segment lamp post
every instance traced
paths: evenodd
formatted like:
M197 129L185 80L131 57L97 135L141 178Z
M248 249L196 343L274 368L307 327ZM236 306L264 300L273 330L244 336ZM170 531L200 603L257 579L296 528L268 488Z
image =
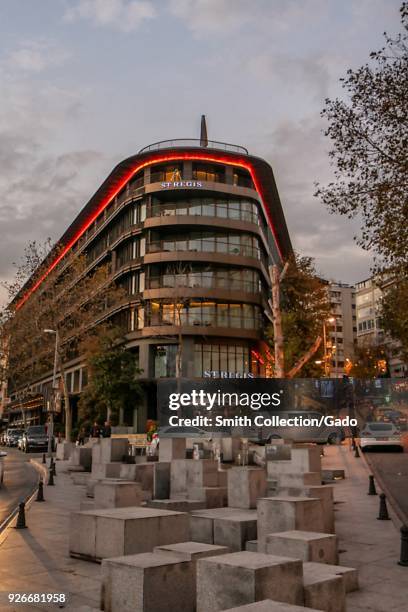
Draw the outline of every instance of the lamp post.
M50 421L48 431L48 446L47 453L49 457L52 457L52 443L54 424L54 413L56 401L56 390L57 386L56 381L57 368L58 352L59 336L57 330L47 329L43 329L44 333L55 334L54 364L53 367L53 379L52 383L53 393L53 408L50 412Z
M330 372L329 363L328 364L327 345L327 336L326 323L331 323L336 322L336 318L332 316L323 322L323 334L324 356L324 375L325 377L329 376Z

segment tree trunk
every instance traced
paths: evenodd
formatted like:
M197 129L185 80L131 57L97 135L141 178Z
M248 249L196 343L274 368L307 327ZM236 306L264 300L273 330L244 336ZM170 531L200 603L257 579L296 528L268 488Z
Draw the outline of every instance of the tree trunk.
M284 361L284 338L282 326L282 321L280 303L280 274L278 266L276 264L270 267L270 275L272 286L272 310L273 318L274 340L275 366L275 378L285 378Z
M315 342L312 346L293 367L287 374L287 378L293 378L300 370L309 360L316 352L320 346L322 341L322 339L319 335Z
M65 371L63 365L61 356L59 353L59 361L60 369L61 383L63 391L64 401L65 425L65 440L69 442L71 441L72 425L72 412L70 402L69 391L67 387L65 375Z

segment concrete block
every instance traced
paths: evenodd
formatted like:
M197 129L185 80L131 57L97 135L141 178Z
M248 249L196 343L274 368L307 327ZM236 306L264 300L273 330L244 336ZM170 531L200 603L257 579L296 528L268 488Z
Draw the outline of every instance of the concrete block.
M323 532L323 518L321 501L315 498L305 497L275 496L277 497L261 498L258 501L258 506L257 510L258 518L258 550L262 552L266 551L266 538L268 534L277 532L297 530L304 531Z
M100 460L102 463L121 462L124 455L128 455L129 449L129 443L127 438L102 438L100 441Z
M159 462L154 463L153 490L153 499L166 499L170 498L170 462L159 461Z
M129 464L121 463L120 465L119 478L122 478L126 480L136 481L136 471L137 465L135 464Z
M194 510L206 509L205 501L201 501L186 499L156 499L147 501L146 506L151 508L155 508L175 511L180 512L190 512Z
M82 467L86 471L90 471L92 462L92 449L88 447L82 446L73 446L68 465L69 470L71 466L76 467Z
M88 483L92 475L88 472L71 472L71 479L75 486L76 485L83 486L87 486Z
M325 481L333 481L343 479L345 479L345 470L343 469L322 469L322 480Z
M218 508L209 510L193 511L190 517L190 521L191 539L198 542L227 546L230 550L237 551L244 550L246 541L256 539L257 535L257 515L255 510L251 510L227 508Z
M170 497L190 497L190 490L206 487L218 487L218 463L210 459L201 460L187 459L176 459L171 462L170 474ZM193 494L192 498L197 498Z
M258 552L258 544L257 540L248 540L245 545L245 550L249 551L250 552Z
M91 478L97 480L108 478L120 478L120 473L121 465L119 462L103 463L94 463L93 461L92 465Z
M81 500L80 503L80 510L83 511L93 510L95 507L94 501L90 500Z
M184 459L186 451L186 442L185 438L169 438L161 437L159 447L159 462L170 462L176 459Z
M94 489L94 507L99 509L127 507L134 506L140 506L143 500L142 489L140 483L132 481L122 481L114 479L105 479L96 483Z
M185 541L189 540L189 519L188 514L141 507L132 507L78 512L71 513L70 542L70 556L98 561L105 558L152 551L155 546Z
M69 459L73 449L75 445L74 443L66 441L62 441L64 442L58 442L56 446L56 459L59 460L67 460Z
M319 564L318 568L315 567L317 564L313 562L308 562L303 564L304 570L310 571L314 569L319 571L320 575L326 574L329 575L342 576L344 581L345 591L347 593L355 591L359 589L358 573L357 569L344 566L324 564Z
M102 564L101 606L105 612L168 612L172 610L179 612L193 612L195 603L195 592L190 563L181 559L177 556L148 553L139 554L104 560Z
M222 507L226 505L227 495L227 489L220 487L193 487L189 488L187 494L189 498L193 499L198 500L204 503L206 508L217 508Z
M94 479L92 477L88 479L86 486L86 496L90 498L93 498L94 496L94 488L96 483L99 482L98 480Z
M307 445L300 447L292 447L291 454L291 462L296 471L309 472L321 472L321 463L320 448L316 445Z
M321 499L322 508L323 532L334 535L335 531L334 495L334 490L332 486L328 485L320 485L318 486L312 486L304 488L304 494L309 497Z
M318 610L290 604L269 600L264 600L262 601L256 602L247 605L231 608L222 612L318 612Z
M215 518L213 524L214 544L227 546L232 551L242 551L246 549L246 543L257 538L257 524L256 517L248 518L245 514L241 515L238 512L235 516Z
M270 534L266 538L266 553L276 555L284 555L288 557L300 559L306 561L321 563L334 564L338 563L337 539L335 535L320 533L300 531L297 530Z
M265 445L265 458L266 462L273 461L290 461L291 457L291 445L287 444L278 444L274 443Z
M258 600L270 599L299 605L303 604L302 571L302 561L245 551L197 560L197 612L215 612L254 602Z
M306 606L317 608L326 612L346 612L346 603L345 586L343 577L338 575L331 575L319 569L325 564L314 563L312 567L305 564L303 580L304 586L304 602Z
M227 471L228 477L228 504L230 507L245 508L249 509L256 508L257 498L266 496L266 474L265 469L245 466L246 467L235 467Z
M228 475L229 469L218 469L218 486L227 488L228 486Z

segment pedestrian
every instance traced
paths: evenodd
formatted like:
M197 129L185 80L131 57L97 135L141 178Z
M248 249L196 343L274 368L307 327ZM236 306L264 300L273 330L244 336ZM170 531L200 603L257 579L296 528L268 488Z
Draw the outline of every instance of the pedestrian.
M101 434L101 431L97 421L95 421L91 430L91 437L95 438L99 438Z
M85 443L86 432L84 427L81 427L81 428L78 434L77 441L77 445L80 446L84 445Z
M104 426L102 429L102 437L105 438L110 438L111 436L111 428L110 423L109 421L105 421Z

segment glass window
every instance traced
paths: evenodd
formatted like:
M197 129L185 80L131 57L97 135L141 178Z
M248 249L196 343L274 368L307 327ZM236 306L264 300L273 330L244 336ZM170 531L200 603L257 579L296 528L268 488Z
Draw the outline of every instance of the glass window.
M176 377L176 365L177 345L162 345L153 347L154 367L154 375L156 378L167 377Z

